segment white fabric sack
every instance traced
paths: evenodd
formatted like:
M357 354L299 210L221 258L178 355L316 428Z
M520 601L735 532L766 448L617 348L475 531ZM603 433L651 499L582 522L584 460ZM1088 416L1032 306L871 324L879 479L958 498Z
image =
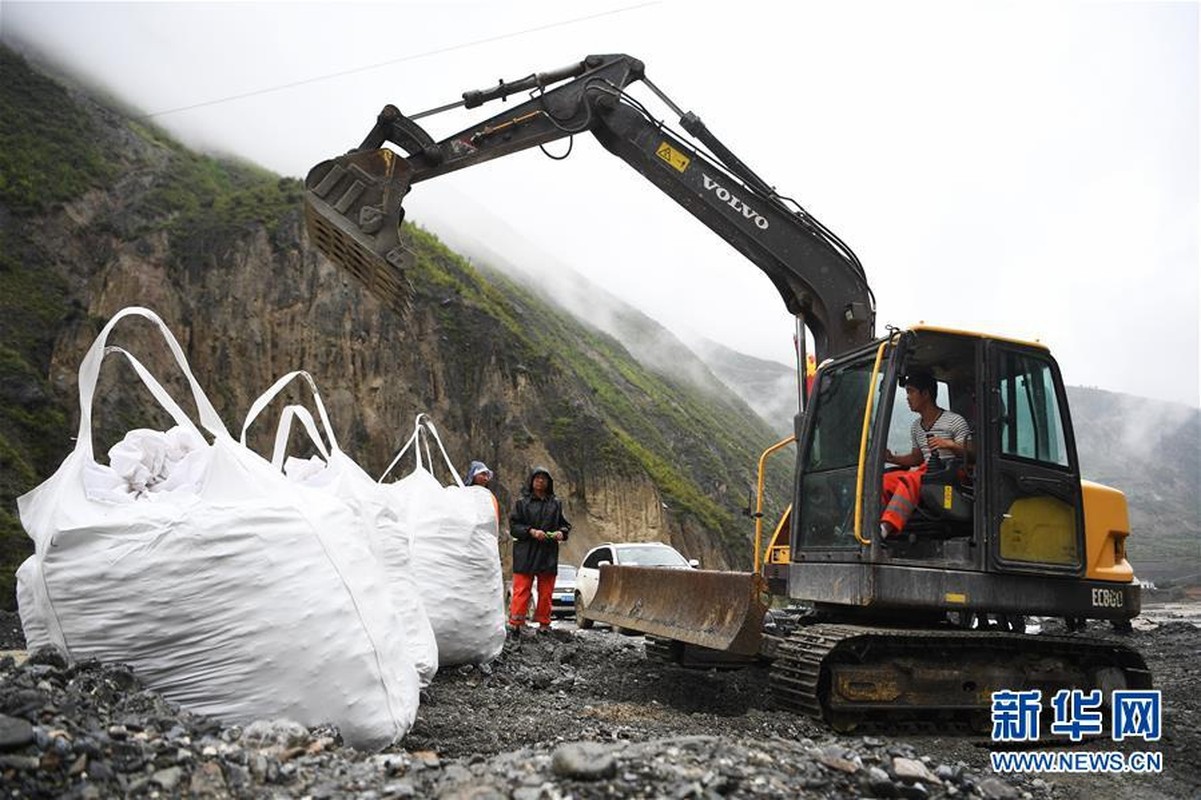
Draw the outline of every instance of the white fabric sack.
M30 556L21 564L16 573L18 609L27 650L31 652L51 644L49 614L49 600L46 596L41 574L40 561L34 556Z
M385 747L405 734L415 718L418 698L416 671L393 634L399 624L391 603L379 602L387 591L382 571L367 545L329 534L355 525L354 511L346 504L316 493L299 492L271 465L233 440L194 378L178 343L153 311L128 307L113 317L83 359L79 375L80 425L76 447L51 478L18 500L21 521L36 545L32 564L21 567L26 582L19 599L31 601L29 634L59 647L73 660L89 657L130 664L146 685L192 711L236 723L284 717L308 726L332 722L350 745L367 750ZM90 472L112 481L111 469L94 462L91 425L92 401L110 330L129 314L155 322L188 380L202 427L213 437L192 490L122 495L88 491ZM179 426L200 437L198 429L136 360L130 359L140 377Z
M165 433L146 429L134 429L109 450L110 466L87 464L82 475L85 493L93 499L122 503L138 498L153 503L160 494L180 490L195 493L210 451L207 443L189 423L187 428L177 425ZM18 607L27 648L31 651L53 644L50 635L50 603L41 574L41 562L35 555L28 558L16 571ZM186 416L153 378L144 378L144 382L164 408L172 409L171 414L179 419ZM104 356L115 353L125 356L138 374L143 375L145 370L137 359L120 347L109 346L104 349Z
M385 548L385 560L403 557L396 551L411 548L411 570L426 606L437 640L440 665L481 664L495 659L503 648L505 636L504 590L498 543L499 535L498 509L494 495L482 486L465 487L446 454L433 423L423 415L418 415L414 433L384 474L385 478L411 447L415 454L415 471L395 483L383 484L391 506L397 510L405 536ZM430 461L427 438L436 442L454 483L444 487L427 467Z
M309 491L325 493L350 505L358 518L353 528L327 532L329 538L356 537L359 543L366 544L380 562L386 579L388 592L397 614L400 627L397 632L398 642L416 668L421 687L428 686L438 670L438 650L433 629L410 569L390 568L383 554L382 542L395 540L403 534L396 511L385 502L382 487L339 447L325 407L312 375L303 371L294 371L282 377L252 404L242 429L241 442L245 445L247 431L252 423L285 386L298 377L306 381L312 392L313 402L325 434L323 438L311 413L304 406L290 405L283 409L277 427L271 466L283 470L289 480ZM294 419L299 419L320 455L305 459L285 457Z

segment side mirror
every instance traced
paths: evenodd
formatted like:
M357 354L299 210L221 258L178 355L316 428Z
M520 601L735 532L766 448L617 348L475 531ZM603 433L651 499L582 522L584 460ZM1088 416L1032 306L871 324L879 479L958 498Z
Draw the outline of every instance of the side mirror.
M603 566L608 565L612 565L612 562L611 562L607 560L603 560L599 562L598 561L597 567L598 569Z
M693 568L700 568L700 561L697 559L689 559L688 564Z

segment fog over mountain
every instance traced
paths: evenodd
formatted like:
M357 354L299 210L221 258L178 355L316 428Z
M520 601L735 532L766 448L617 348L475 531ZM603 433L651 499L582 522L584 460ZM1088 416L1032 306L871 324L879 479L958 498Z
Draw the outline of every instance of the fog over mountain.
M668 377L685 381L702 390L716 391L722 383L733 390L762 418L772 424L762 408L714 372L712 361L654 319L615 296L580 274L563 260L547 252L484 214L469 202L464 209L464 225L438 234L443 240L478 266L496 270L522 280L524 284L596 329L617 339L643 364ZM662 265L663 270L673 265Z

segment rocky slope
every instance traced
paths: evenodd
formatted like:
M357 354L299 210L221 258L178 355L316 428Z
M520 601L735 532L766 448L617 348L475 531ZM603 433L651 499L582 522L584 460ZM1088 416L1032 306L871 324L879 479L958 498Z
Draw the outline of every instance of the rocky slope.
M1160 742L1091 740L1055 748L1065 752L1151 751L1163 756L1162 774L994 773L989 739L930 732L896 738L884 733L840 735L806 718L772 709L762 666L733 671L689 670L647 661L641 638L570 628L509 642L500 658L485 670L466 668L441 672L425 692L415 726L399 744L373 755L342 746L336 730L269 719L234 727L184 712L143 687L126 667L87 662L71 665L49 650L20 665L0 655L0 792L21 797L163 797L454 798L464 800L641 797L706 798L965 798L969 800L1177 800L1201 792L1201 686L1191 663L1201 640L1201 631L1191 622L1141 623L1134 636L1163 692L1164 734ZM20 631L12 615L0 614L0 648L21 645Z
M0 493L0 543L8 577L26 546L14 516L13 499L50 473L70 448L75 424L74 382L79 359L103 323L122 306L137 304L156 309L184 344L193 369L230 427L237 427L254 397L285 372L304 367L317 378L342 447L374 475L382 472L421 411L433 415L460 470L472 458L484 459L497 473L501 500L507 506L533 465L549 465L576 528L564 557L577 560L593 544L608 539L661 539L708 565L719 568L749 561L740 511L756 457L775 435L730 391L704 391L664 378L638 363L621 345L498 272L482 273L419 228L409 228L415 301L405 315L384 308L307 244L301 222L300 186L250 166L191 153L157 131L30 68L21 57L3 50L0 211L0 454L5 468ZM118 365L106 368L98 396L96 450L102 454L124 431L141 424L166 425ZM146 327L132 323L119 337L182 397L180 382ZM252 443L265 448L265 431L252 430Z

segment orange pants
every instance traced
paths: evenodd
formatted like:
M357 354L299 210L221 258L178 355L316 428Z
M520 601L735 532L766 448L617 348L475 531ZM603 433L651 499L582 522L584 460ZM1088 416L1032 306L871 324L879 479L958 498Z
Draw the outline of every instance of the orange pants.
M527 611L530 602L531 592L535 579L537 580L537 599L535 608L534 621L544 627L549 627L551 622L552 595L558 571L537 573L514 573L512 597L509 613L509 625L515 627L524 626Z
M885 507L880 521L888 523L898 532L902 530L915 509L920 499L921 480L926 471L926 464L912 470L896 470L884 473L882 485L882 497Z

